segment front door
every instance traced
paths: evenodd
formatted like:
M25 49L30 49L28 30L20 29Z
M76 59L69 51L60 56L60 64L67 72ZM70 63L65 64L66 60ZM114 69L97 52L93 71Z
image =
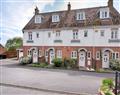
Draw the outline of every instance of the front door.
M53 50L50 50L49 54L50 56L50 64L53 64L53 62L52 62L55 56L53 55L55 55Z
M102 61L103 65L102 63L102 68L109 68L109 52L104 52Z
M33 57L33 63L37 63L38 61L38 51L37 50L33 50L33 54L32 59Z
M83 51L82 50L79 54L79 66L85 67L85 52Z

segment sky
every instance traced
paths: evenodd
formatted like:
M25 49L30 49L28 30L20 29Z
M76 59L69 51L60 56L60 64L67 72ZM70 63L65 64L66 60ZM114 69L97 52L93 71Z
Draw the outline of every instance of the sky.
M38 7L40 12L50 12L54 11L67 10L67 5L69 1L71 4L71 8L74 9L78 9L91 7L102 6L107 6L107 4L108 0L0 0L0 43L3 45L5 45L6 41L11 38L16 37L21 37L23 36L22 31L23 28L32 17L34 14L34 10L36 6ZM119 12L120 14L120 0L114 0L114 6Z

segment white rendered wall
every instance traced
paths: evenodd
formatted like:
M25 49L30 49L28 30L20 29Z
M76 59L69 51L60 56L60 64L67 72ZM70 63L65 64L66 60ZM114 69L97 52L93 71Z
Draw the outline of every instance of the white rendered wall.
M71 41L73 38L73 28L65 29L58 29L62 31L61 32L60 38L56 38L56 35L55 30L50 29L48 30L49 29L43 30L24 30L23 39L23 45L26 46L107 46L116 47L120 47L120 42L116 42L115 44L115 42L109 43L109 41L107 40L111 39L111 29L113 28L117 28L119 29L118 38L119 40L120 38L120 25L116 26L104 26L94 27L82 28L78 28L79 35L78 38L80 39L80 43L71 43ZM33 34L33 41L35 42L31 43L27 43L28 37L28 32L32 32ZM54 43L55 38L56 39L59 39L63 41L62 43ZM105 32L104 37L101 37L100 32L100 30L104 30ZM84 31L87 30L88 30L88 37L84 37ZM52 33L51 34L51 36L52 37L48 38L48 32ZM36 33L39 32L39 38L36 37ZM94 31L98 30L97 31L97 32Z

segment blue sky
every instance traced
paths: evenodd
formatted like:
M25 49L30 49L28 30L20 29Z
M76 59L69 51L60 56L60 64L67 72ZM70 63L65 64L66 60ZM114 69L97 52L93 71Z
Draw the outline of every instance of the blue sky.
M22 37L22 28L24 27L34 14L34 9L37 5L38 7L41 13L42 12L55 11L62 10L66 10L67 8L67 3L70 2L72 7L72 9L84 8L88 7L105 6L107 5L108 0L0 0L0 44L1 42L4 46L6 42L9 38L18 37ZM120 0L114 0L114 6L120 13Z

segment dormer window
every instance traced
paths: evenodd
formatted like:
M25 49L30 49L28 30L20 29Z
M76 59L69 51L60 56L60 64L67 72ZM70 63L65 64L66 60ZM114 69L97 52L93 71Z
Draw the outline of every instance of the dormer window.
M40 15L36 15L35 18L35 23L41 23L41 16Z
M77 14L77 18L75 19L80 20L85 20L85 12L78 12Z
M52 15L52 22L59 22L60 18L59 20L59 15Z
M100 9L100 17L101 19L108 18L109 18L109 8L102 8L104 9Z

